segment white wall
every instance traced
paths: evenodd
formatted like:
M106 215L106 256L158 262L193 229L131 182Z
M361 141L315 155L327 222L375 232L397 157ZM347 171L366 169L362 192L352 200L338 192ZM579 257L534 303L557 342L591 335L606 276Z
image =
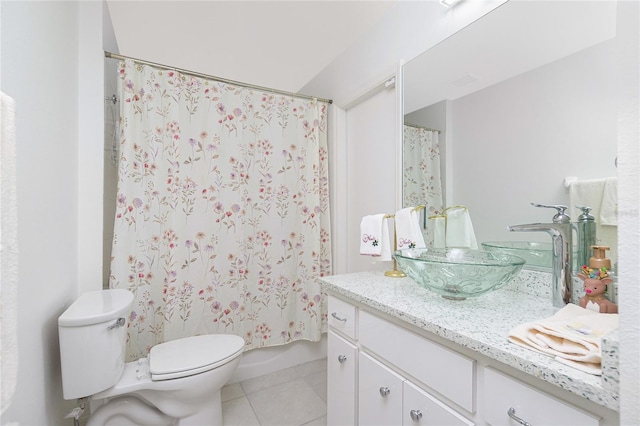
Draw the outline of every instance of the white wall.
M383 90L346 111L346 156L339 164L346 169L346 182L333 182L333 186L344 186L346 190L346 205L338 206L341 212L338 221L346 220L346 234L334 236L345 251L343 255L346 259L346 270L337 272L352 272L370 270L385 270L392 269L391 262L373 262L371 257L360 255L360 223L363 216L375 214L394 214L398 206L397 201L398 186L396 179L399 161L397 129L397 116L399 110L395 86ZM389 226L392 227L393 221L389 220ZM390 230L390 239L394 233Z
M17 422L24 425L62 424L65 411L61 389L57 324L57 318L79 293L81 279L99 283L100 270L88 269L100 264L100 256L92 246L100 245L100 226L95 227L101 215L90 204L96 201L94 191L101 193L101 183L95 182L102 169L91 170L102 157L90 152L97 147L101 150L101 98L101 86L94 86L101 76L92 74L91 59L84 63L85 54L100 55L101 46L95 46L96 34L101 34L102 19L96 22L95 6L100 10L100 2L89 2L82 6L76 2L2 2L1 28L2 36L2 90L17 101L17 175L19 267L18 286L18 341L19 363L17 388L10 407L2 416L2 424ZM100 109L98 117L91 115L96 109Z

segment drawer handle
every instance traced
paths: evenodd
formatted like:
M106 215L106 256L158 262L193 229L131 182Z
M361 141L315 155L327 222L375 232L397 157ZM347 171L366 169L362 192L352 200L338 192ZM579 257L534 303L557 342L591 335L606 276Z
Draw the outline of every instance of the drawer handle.
M386 398L390 393L391 390L387 387L380 387L379 392L381 396Z
M531 424L525 421L521 418L515 415L516 410L512 407L510 407L507 413L510 418L514 420L518 423L523 426L532 426Z
M415 410L410 410L410 416L413 422L419 422L422 417L423 417L423 412L422 414L421 410L417 410L413 409Z
M345 355L339 355L338 357L338 361L340 364L344 364L347 360L347 356Z
M346 317L342 317L336 312L331 313L332 317L339 321L344 322L348 321Z

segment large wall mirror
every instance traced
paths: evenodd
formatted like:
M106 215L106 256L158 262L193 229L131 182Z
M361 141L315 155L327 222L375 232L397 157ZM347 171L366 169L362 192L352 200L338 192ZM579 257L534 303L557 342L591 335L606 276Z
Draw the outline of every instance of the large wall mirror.
M430 143L437 139L438 147L427 148L422 162L416 160L415 148L405 136L403 191L405 207L425 200L419 196L408 197L420 179L430 191L437 191L435 180L440 180L443 206L463 205L468 207L478 242L512 240L551 241L545 233L511 233L505 228L509 225L537 222L550 222L555 211L533 207L531 203L570 205L569 191L565 183L567 176L585 180L601 179L616 176L617 134L617 88L616 2L598 1L540 1L510 0L403 66L405 134L414 137L411 129L426 129ZM440 169L437 178L432 171L424 179L427 160ZM575 220L581 212L575 209L566 211ZM615 246L618 240L601 242Z

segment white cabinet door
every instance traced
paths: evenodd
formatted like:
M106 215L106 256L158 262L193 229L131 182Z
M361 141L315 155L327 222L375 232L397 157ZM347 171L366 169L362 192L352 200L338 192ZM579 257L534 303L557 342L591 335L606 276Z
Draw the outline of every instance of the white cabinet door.
M356 377L358 357L357 355L358 351L355 346L339 336L331 330L328 334L327 383L327 424L334 426L351 426L356 424L356 399L357 395L356 384Z
M571 406L533 388L511 377L487 367L484 371L484 385L485 419L488 424L494 426L526 424L552 426L596 426L600 425L600 419L575 407Z
M409 381L405 381L404 386L403 419L402 426L413 426L417 425L426 426L471 426L474 424L432 396Z
M358 412L359 425L364 426L378 425L383 426L402 425L403 384L404 378L394 372L368 355L360 352L359 357L359 366L358 393L359 397Z

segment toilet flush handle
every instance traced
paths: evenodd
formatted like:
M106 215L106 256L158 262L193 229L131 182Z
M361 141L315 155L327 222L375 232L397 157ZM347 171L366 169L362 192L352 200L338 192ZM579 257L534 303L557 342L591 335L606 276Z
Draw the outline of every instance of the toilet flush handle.
M124 326L126 322L125 318L121 318L118 318L115 323L114 323L107 328L108 330L112 330L112 329Z

